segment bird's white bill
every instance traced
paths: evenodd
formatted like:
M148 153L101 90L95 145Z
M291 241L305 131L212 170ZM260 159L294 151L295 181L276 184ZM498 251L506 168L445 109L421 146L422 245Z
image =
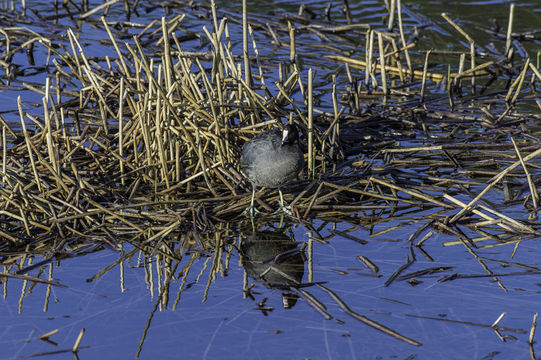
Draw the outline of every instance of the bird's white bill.
M289 133L288 129L287 128L283 130L282 143L285 143L288 137Z

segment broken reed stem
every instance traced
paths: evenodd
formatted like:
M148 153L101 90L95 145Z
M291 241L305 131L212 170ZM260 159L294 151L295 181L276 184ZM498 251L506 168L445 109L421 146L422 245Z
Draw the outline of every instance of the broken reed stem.
M4 187L7 179L6 171L7 161L7 149L6 126L2 125L2 184Z
M366 64L367 71L368 75L367 82L367 87L368 89L369 80L371 80L371 88L375 90L376 88L377 90L377 85L376 72L377 66L374 66L373 62L374 41L374 37L375 31L371 30L373 31L369 31L368 42L368 60Z
M82 328L76 340L72 349L73 354L74 353L77 353L84 334L85 332L85 328Z
M503 318L506 314L506 312L501 313L500 315L494 322L491 326L491 327L495 328L498 324Z
M470 210L473 205L480 199L493 187L504 177L522 163L520 160L507 167L493 178L492 178L490 183L464 208L457 213L452 219L451 217L450 223L456 222L465 212ZM524 158L523 159L524 162L528 161L532 159L541 154L541 149L538 149Z
M313 131L313 70L310 68L308 71L308 106L308 176L313 179L315 175L314 170L314 154Z
M463 52L460 56L459 60L459 64L457 76L453 78L453 84L455 91L457 91L461 92L461 78L464 71L465 58L465 54ZM451 78L448 80L451 81Z
M27 131L26 126L24 119L24 116L21 103L21 98L19 95L17 98L17 104L22 128L25 141L27 147L28 157L30 160L32 169L38 190L40 192L42 192L41 182L36 167L34 157L32 150L31 141Z
M476 68L476 58L475 43L472 41L470 44L470 54L471 64L470 69L472 72L471 81L472 87L472 91L475 95L476 90L475 89L476 79L476 75L474 70L472 70Z
M397 0L397 7L398 17L399 23L400 37L402 43L402 47L405 48L404 52L410 76L413 76L413 69L410 57L409 52L407 49L407 44L406 42L404 29L402 19L402 13L401 0Z
M390 56L392 55L393 57L391 61L392 61L394 57L394 63L396 64L399 71L399 75L401 83L406 83L404 75L404 69L402 68L402 64L401 62L399 53L405 49L399 49L396 43L395 39L391 38L390 39L393 49L394 50L390 53L386 54L386 56ZM416 44L410 44L412 48Z
M256 60L257 68L258 66L260 82L263 87L266 87L265 83L264 74L264 73L261 61L257 47L256 40L253 31L252 27L249 24L249 34L252 40L252 45L254 52Z
M59 175L59 168L56 162L56 154L55 149L57 148L54 143L53 145L52 128L48 108L48 103L47 98L45 95L42 99L43 108L44 112L44 120L45 124L46 140L49 160L52 168ZM48 83L48 81L45 82Z
M445 13L441 13L441 16L451 25L463 36L464 36L469 43L473 43L475 41L461 28L444 12Z
M118 119L119 124L118 137L119 155L120 159L120 169L121 183L123 187L126 181L125 177L124 166L124 102L126 94L125 93L124 77L121 77L120 82L119 100Z
M511 105L514 105L520 94L526 75L527 70L529 66L530 60L531 59L527 58L524 66L523 69L520 74L518 80L517 88L513 97L511 101Z
M173 83L171 71L172 67L171 52L169 38L169 34L166 22L165 17L161 17L162 36L163 42L164 52L163 56L165 61L163 65L164 67L164 71L165 87L168 93L171 88Z
M515 4L511 3L509 12L509 16L507 32L506 37L506 50L505 55L507 58L511 49L512 39L512 33L514 14L514 10Z
M534 64L530 62L529 65L530 68L536 77L541 81L541 74ZM538 52L538 57L537 61L538 65L537 65L539 68L539 59L541 56L541 52Z
M472 208L472 212L477 215L489 221L493 222L497 225L504 229L504 230L512 232L516 232L512 228L505 224L499 223L501 222L495 222L498 220L478 210ZM446 194L444 194L444 198L462 207L462 208L466 208L467 206L468 205L450 195ZM519 224L518 228L522 230L523 232L524 226L525 225ZM530 232L532 231L527 231Z
M166 188L170 188L168 173L167 163L167 159L165 151L163 142L162 127L162 119L162 99L158 98L156 102L155 117L155 133L154 137L157 141L157 150L159 159L161 163L161 181L166 183ZM158 69L158 79L159 79L163 69L161 64Z
M40 339L47 339L53 335L59 332L59 331L60 330L57 329L53 330L39 336L37 337Z
M106 22L104 17L102 16L100 19L114 47L122 66L123 74L127 77L130 73L129 69L127 66L122 53L119 48L115 38L114 37Z
M427 195L420 193L404 188L374 177L370 177L368 182L373 182L390 188L399 191L401 191L412 196L426 201L437 205L446 208L452 208L452 206L441 202Z
M324 55L326 58L346 63L355 68L362 69L366 69L367 76L368 82L371 76L373 85L374 89L377 85L375 81L375 75L376 71L379 71L379 66L372 66L371 60L367 61L359 60L338 55ZM422 79L423 71L417 70L411 72L407 69L403 69L401 66L397 67L386 65L384 70L394 75L406 75L412 78L418 78ZM443 74L428 72L427 77L437 82L441 81L446 77ZM470 75L478 69L479 67L467 71L468 75ZM449 75L452 79L458 75L453 73ZM483 64L483 68L493 64L493 62L489 64ZM368 55L367 59L371 59ZM372 71L368 72L370 68ZM369 72L370 76L368 76Z
M252 86L252 81L250 61L249 57L248 40L248 31L247 8L247 0L242 0L242 20L243 42L243 47L244 69L244 79L246 84L250 87Z
M295 29L291 23L291 22L288 21L288 25L290 41L290 61L291 63L295 63L296 53L295 32Z
M109 0L109 1L98 6L97 6L91 10L90 10L85 13L81 15L80 14L80 19L83 20L88 17L96 13L105 8L107 8L112 5L122 0Z
M345 313L362 322L386 334L394 337L411 345L418 346L422 345L421 343L406 336L401 334L396 331L365 316L357 313L350 309L348 305L341 299L339 298L337 294L328 288L321 284L317 283L316 285L321 289L329 294L331 297L339 306Z
M537 320L538 316L538 313L535 313L533 317L532 324L529 334L528 343L531 345L533 345L534 341L534 337L536 329Z
M491 61L478 65L463 72L465 60L465 54L461 54L459 68L459 73L455 74L456 73L452 73L448 76L453 79L459 79L468 76L473 77L476 73L478 71L491 66L495 63Z
M523 224L518 221L503 214L493 209L481 204L477 205L482 209L492 213L497 216L504 220L521 231L526 233L541 234L530 227Z
M426 87L426 81L428 69L428 62L431 51L432 50L428 50L426 53L425 58L423 69L422 83L421 90L421 96L420 94L421 99L421 103L424 102L424 95Z
M394 21L396 4L396 0L391 0L389 5L390 5L388 10L389 14L389 17L387 29L389 32L391 31L394 25Z
M365 70L365 85L368 90L369 87L369 83L371 71L371 62L372 46L370 40L372 35L371 34L373 30L369 29L366 34L365 39L365 62L363 62Z
M511 136L511 140L515 149L515 151L523 169L527 179L530 190L530 191L532 198L532 204L534 209L537 209L539 201L539 197L535 184L532 180L531 176L523 159L519 149L513 136Z
M441 16L451 25L463 36L467 39L466 40L470 43L470 54L471 64L470 68L472 71L472 85L473 91L475 94L475 72L472 70L476 67L475 62L476 64L475 57L475 43L473 39L461 28L445 13L442 13Z
M384 51L383 40L381 32L378 32L378 43L379 47L380 63L380 69L382 86L384 97L384 104L386 101L386 96L388 95L387 82L385 68L385 60Z

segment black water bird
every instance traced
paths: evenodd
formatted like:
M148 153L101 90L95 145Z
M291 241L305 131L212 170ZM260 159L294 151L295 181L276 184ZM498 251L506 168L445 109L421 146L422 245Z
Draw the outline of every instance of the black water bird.
M281 133L277 130L269 130L261 133L251 140L244 144L240 161L241 167L245 174L252 184L252 192L251 205L246 210L252 217L257 211L254 206L255 188L258 187L278 188L280 199L280 207L282 211L291 214L289 207L284 206L283 195L280 188L297 177L304 165L304 156L299 144L299 134L296 125L288 122Z

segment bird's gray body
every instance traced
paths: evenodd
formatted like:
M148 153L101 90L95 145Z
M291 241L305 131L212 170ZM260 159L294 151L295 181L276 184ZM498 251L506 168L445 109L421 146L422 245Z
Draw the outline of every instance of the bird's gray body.
M282 143L282 133L276 130L269 130L258 135L243 146L242 154L240 164L249 180L256 186L274 188L279 188L297 177L304 165L304 159L302 151L296 141L293 143Z

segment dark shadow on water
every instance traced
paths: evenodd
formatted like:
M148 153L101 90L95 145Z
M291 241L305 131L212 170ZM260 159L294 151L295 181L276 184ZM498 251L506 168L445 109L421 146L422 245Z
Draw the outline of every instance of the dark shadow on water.
M242 264L248 276L254 280L263 283L267 288L281 291L284 308L291 308L296 304L298 297L295 293L291 291L291 287L300 287L305 270L306 257L298 242L294 241L286 233L287 228L259 230L253 228L251 232L247 232L240 248L240 252ZM249 292L250 286L246 287L247 295L252 297Z

